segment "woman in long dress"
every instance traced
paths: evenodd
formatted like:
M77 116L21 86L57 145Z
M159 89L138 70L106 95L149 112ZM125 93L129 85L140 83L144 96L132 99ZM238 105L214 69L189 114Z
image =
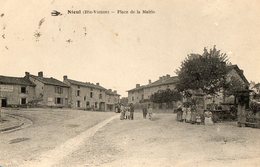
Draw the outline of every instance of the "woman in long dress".
M195 105L192 105L191 108L191 122L192 124L196 123L196 109Z
M208 111L207 109L204 114L205 120L204 121L205 125L213 125L212 114L212 112Z
M124 120L125 118L125 107L122 105L121 104L120 111L121 109L120 120Z

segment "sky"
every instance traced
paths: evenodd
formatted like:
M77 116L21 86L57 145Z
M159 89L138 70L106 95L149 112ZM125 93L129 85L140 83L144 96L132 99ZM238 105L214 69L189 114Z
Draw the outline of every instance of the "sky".
M123 96L127 96L127 90L134 88L136 84L147 84L149 79L153 81L166 74L175 75L175 71L189 53L202 53L204 47L211 48L215 45L223 53L227 54L231 63L236 64L243 70L246 77L249 81L260 82L260 5L260 1L256 0L152 0L101 0L97 1L91 0L79 0L75 1L63 0L47 0L43 1L31 0L0 0L0 75L23 77L25 70L35 75L42 70L45 77L53 77L63 81L63 75L67 75L69 79L95 83L99 82L104 88L116 90ZM95 10L110 11L110 14L69 14L67 10L87 10L91 11ZM141 11L141 14L118 14L117 10L130 11ZM59 11L63 15L55 16L50 16L53 10ZM153 10L155 13L143 14L142 10Z

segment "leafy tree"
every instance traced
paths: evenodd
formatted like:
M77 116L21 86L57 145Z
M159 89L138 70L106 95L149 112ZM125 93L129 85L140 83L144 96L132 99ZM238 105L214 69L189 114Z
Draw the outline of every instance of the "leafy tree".
M178 91L174 90L167 89L165 90L160 90L151 95L150 100L155 103L169 103L174 101L178 101L182 99L182 96Z
M208 49L204 48L204 52L202 55L198 54L193 54L193 53L187 56L185 60L181 63L181 67L176 71L177 75L178 73L179 81L176 88L180 91L183 92L187 92L190 90L200 90L207 94L211 94L212 95L217 93L222 87L225 82L225 78L228 71L227 66L228 59L225 53L221 53L219 49L218 51L215 46L213 48L208 51Z

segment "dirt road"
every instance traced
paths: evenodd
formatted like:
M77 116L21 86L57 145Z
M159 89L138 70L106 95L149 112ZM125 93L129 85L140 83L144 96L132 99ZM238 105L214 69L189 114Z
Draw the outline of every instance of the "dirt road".
M143 120L141 114L137 113L135 121L127 120L121 121L118 119L110 123L99 131L78 150L72 153L57 166L93 166L116 167L127 166L131 167L156 166L166 167L187 166L237 166L260 166L260 136L259 129L243 128L236 127L235 123L223 123L212 126L194 125L184 123L176 122L174 114L155 114L155 121Z
M220 123L213 126L193 125L185 123L177 122L175 114L155 114L153 121L145 120L141 117L141 113L135 113L135 120L119 120L119 115L114 113L95 113L80 111L60 111L52 113L46 111L40 114L42 117L37 116L40 112L28 113L34 124L33 126L17 132L0 136L0 165L5 167L8 166L22 166L21 164L37 166L45 166L66 167L77 166L90 167L94 166L111 167L119 167L123 166L130 167L155 167L159 166L163 167L194 166L237 166L260 166L260 133L259 129L245 128L238 128L235 123ZM30 138L22 142L17 142L10 140L21 137Z

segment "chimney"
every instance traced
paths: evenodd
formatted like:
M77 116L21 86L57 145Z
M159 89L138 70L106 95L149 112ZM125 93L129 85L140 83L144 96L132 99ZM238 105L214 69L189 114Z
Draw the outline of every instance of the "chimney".
M99 86L99 83L96 83L97 86Z
M244 71L242 70L240 70L243 75Z
M148 83L151 84L151 79L149 79Z
M25 76L28 80L29 78L30 73L29 72L25 72Z
M170 77L169 73L168 75L167 73L166 78L169 79Z
M108 89L109 92L112 92L112 89Z
M43 77L43 72L41 71L39 72L38 73L38 77Z
M140 84L136 84L136 88L139 88L140 86Z
M159 77L159 80L162 80L162 77Z
M64 75L63 78L63 80L67 80L68 79L67 75Z
M117 91L116 90L112 91L116 94L117 94Z

